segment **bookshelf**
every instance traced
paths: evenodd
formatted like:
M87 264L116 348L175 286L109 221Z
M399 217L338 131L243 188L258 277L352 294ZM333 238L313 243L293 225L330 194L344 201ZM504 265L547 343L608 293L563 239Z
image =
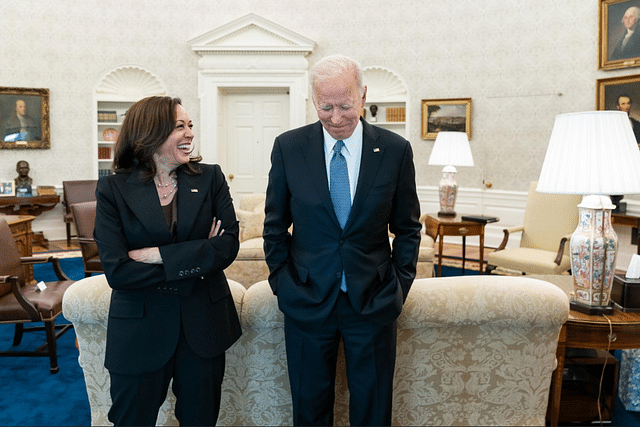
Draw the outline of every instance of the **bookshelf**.
M141 67L131 65L118 67L106 73L95 88L93 148L94 170L94 179L112 173L113 157L116 140L126 113L130 106L137 101L148 96L166 94L165 86L157 77L147 70Z

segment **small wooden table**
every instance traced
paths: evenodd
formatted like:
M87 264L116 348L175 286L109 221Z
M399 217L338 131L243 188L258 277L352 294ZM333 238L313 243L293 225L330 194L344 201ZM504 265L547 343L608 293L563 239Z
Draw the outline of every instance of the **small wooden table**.
M26 197L6 196L0 197L0 213L7 215L30 215L35 216L39 215L43 212L53 209L60 201L60 195L45 195L41 196L30 196ZM37 232L32 235L33 242L42 247L48 248L48 241L44 236L42 232Z
M640 348L640 312L632 313L626 313L614 308L614 314L606 316L590 315L571 310L568 320L562 328L560 333L557 351L557 367L553 374L548 412L551 425L558 426L560 408L562 385L566 351L566 347L611 350ZM567 275L527 275L526 277L536 278L553 284L559 287L568 295L573 291L573 276ZM609 323L607 317L611 322L611 332ZM611 343L608 342L611 336Z
M461 215L451 216L439 216L436 214L427 214L425 218L425 233L435 240L439 239L438 271L437 276L441 276L443 251L443 240L444 236L462 236L463 241L462 252L462 275L465 271L466 249L466 236L479 236L479 273L483 275L484 253L484 236L485 222L480 222L466 221L462 220Z
M611 221L613 225L617 225L628 226L634 228L640 229L640 217L633 216L631 215L612 213L611 217ZM637 244L637 254L640 254L640 244Z

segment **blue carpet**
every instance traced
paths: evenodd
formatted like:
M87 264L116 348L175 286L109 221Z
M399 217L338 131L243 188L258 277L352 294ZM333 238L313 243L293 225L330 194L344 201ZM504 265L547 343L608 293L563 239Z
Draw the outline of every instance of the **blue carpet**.
M0 359L0 425L7 426L77 426L90 425L90 409L82 370L78 363L78 351L75 346L75 332L70 330L57 340L58 360L60 371L56 374L50 374L49 357L4 357ZM14 325L1 324L0 329L0 349L5 350L34 350L46 341L45 332L31 332L25 333L21 344L16 348L12 348ZM70 278L77 280L84 277L84 273L81 258L60 259L61 268ZM36 280L49 281L56 280L51 264L34 265L34 276ZM62 324L69 322L60 316L55 323Z

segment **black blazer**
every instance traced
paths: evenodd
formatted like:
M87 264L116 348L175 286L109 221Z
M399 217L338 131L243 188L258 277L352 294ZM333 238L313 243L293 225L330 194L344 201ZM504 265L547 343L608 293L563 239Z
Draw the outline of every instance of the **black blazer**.
M188 343L199 356L207 358L221 354L242 334L233 299L223 271L236 257L239 247L238 235L239 229L227 184L219 166L201 165L202 173L194 176L178 173L177 203L178 207L176 234L174 239L164 219L154 181L140 181L138 172L101 177L96 188L97 208L94 235L107 279L113 289L108 321L105 365L109 370L125 374L136 374L157 370L169 360L177 345L181 322ZM164 264L149 264L132 261L128 256L129 250L158 246ZM222 221L223 235L208 239L214 216Z
M344 230L340 227L332 205L327 178L324 150L324 138L321 123L317 122L282 134L274 142L265 209L264 246L267 263L270 269L269 283L278 298L280 310L302 329L316 328L328 316L337 297L343 268L345 272L349 298L357 311L376 323L387 324L398 317L415 276L420 239L419 204L416 192L415 175L411 146L408 141L396 134L363 122L363 142L361 163L356 192L349 217ZM389 231L395 235L392 251L389 240ZM292 223L294 228L291 234L287 231Z

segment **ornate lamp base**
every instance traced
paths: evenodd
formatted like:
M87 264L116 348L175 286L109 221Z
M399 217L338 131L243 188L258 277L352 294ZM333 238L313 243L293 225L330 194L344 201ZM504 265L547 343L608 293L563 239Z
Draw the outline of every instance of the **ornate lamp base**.
M611 224L611 212L613 206L608 196L600 196L590 195L584 197L579 206L579 219L577 228L571 237L570 245L571 257L571 270L574 277L574 295L570 308L586 314L605 314L612 313L613 309L610 303L610 296L615 270L615 266L618 244L618 238Z
M586 314L590 315L594 315L613 314L613 305L601 306L593 306L578 302L579 301L570 301L570 309Z
M457 171L454 166L446 166L443 169L443 176L439 184L439 194L440 212L438 212L438 217L452 217L456 215L454 208L456 200L458 185L455 179L455 176Z

